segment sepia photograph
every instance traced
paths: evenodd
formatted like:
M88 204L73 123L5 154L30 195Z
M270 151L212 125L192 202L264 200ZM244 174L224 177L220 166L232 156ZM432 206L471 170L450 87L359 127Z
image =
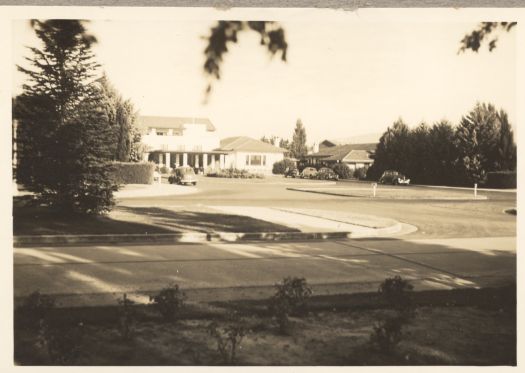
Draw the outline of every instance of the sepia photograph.
M11 162L5 195L11 201L12 235L12 348L10 366L296 366L517 366L517 157L519 57L519 13L448 11L296 9L78 8L12 8L8 22L10 50L3 61L8 69Z

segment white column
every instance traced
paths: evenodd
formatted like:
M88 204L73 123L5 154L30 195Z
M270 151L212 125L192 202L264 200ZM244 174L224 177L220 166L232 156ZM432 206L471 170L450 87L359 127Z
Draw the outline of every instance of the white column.
M183 166L187 166L188 159L188 155L187 153L183 153L183 160L182 164Z
M200 155L199 154L195 154L194 156L195 162L194 166L195 168L199 168L199 159Z
M171 158L171 153L167 152L166 154L165 152L165 163L166 167L170 168Z
M206 169L208 165L207 158L208 156L205 152L203 155L203 168Z
M149 157L149 153L148 152L144 152L143 155L143 160L144 162L148 162Z
M219 157L220 169L224 169L225 165L225 156L224 154L220 154Z
M160 167L163 163L163 155L162 153L158 153L158 164Z
M216 168L216 156L217 155L213 154L211 156L211 165L213 170L217 169Z
M175 162L176 160L176 165L179 166L181 165L180 160L180 154L178 153L176 153L175 158L176 156Z

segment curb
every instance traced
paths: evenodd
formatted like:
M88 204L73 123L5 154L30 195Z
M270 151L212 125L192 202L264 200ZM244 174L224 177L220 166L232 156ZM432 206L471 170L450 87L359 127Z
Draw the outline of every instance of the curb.
M265 242L287 241L328 240L343 240L351 238L362 238L397 233L402 229L402 224L398 223L388 227L377 229L371 229L366 232L243 232L193 232L158 234L131 234L97 235L47 235L13 236L13 247L18 248L37 246L58 245L62 246L71 245L112 244L145 244L149 243L156 244L192 243L223 242L227 243L256 241Z
M460 201L469 200L485 200L489 199L485 196L469 197L387 197L368 195L359 195L345 194L336 192L318 191L313 189L295 188L286 188L287 190L308 193L321 194L335 196L352 198L356 198L378 200L384 199L405 200L450 200L454 201L458 200Z

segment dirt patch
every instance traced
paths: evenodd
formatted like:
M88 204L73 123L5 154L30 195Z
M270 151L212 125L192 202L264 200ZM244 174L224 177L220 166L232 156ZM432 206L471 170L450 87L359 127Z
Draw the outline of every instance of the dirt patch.
M60 335L67 335L67 327L83 322L83 337L73 341L79 344L79 352L69 364L82 365L222 365L224 361L217 349L217 340L208 333L210 323L215 322L220 325L225 322L225 315L235 308L242 317L241 322L249 331L238 346L236 365L506 365L516 365L516 322L514 290L510 289L470 290L447 292L426 292L414 299L417 305L415 316L403 329L400 344L391 352L382 351L370 345L370 335L377 322L393 313L373 295L345 295L313 298L307 316L291 318L292 326L290 333L283 336L267 311L264 302L227 302L220 304L195 304L190 306L177 322L166 322L149 307L140 307L130 340L124 340L120 335L116 307L106 307L60 310L58 317L64 330ZM15 332L15 361L22 365L46 365L51 363L46 349L37 343L38 335L34 328L16 327Z

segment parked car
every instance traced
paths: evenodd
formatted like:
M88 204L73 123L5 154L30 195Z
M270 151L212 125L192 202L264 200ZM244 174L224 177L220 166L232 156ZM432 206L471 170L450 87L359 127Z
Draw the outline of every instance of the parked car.
M301 173L301 178L315 178L317 175L317 170L313 167L305 167Z
M188 166L182 166L175 169L173 173L167 180L172 184L189 184L196 185L197 181L194 169Z
M391 170L386 170L382 175L379 180L380 185L381 184L403 185L409 185L410 181L410 179L406 178L406 176L402 174L397 171Z
M298 172L297 168L289 168L285 171L284 176L285 177L290 177L295 178L299 177L299 170Z
M320 180L337 180L340 178L339 177L331 168L325 167L323 167L319 169L317 173L317 178Z

